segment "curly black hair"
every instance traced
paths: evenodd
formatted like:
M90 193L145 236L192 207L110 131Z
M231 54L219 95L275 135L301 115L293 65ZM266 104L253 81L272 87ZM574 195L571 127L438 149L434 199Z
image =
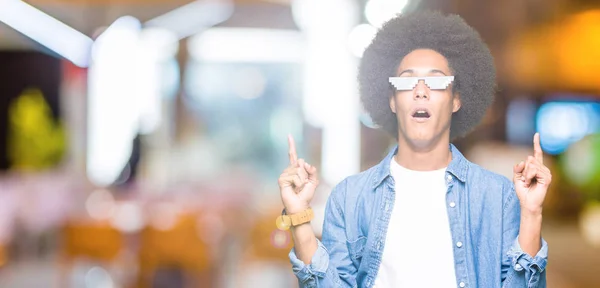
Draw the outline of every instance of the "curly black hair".
M389 77L394 76L400 63L405 56L416 49L431 49L441 54L447 59L450 69L455 75L453 91L458 93L461 100L461 109L452 116L450 132L450 140L465 136L480 123L488 108L492 104L496 90L496 75L493 57L489 49L476 30L471 27L458 15L445 15L437 11L421 11L410 14L397 16L384 24L365 51L361 60L358 73L358 81L361 101L365 110L379 127L398 139L398 126L396 118L389 106L389 98L395 94L394 88L388 81Z

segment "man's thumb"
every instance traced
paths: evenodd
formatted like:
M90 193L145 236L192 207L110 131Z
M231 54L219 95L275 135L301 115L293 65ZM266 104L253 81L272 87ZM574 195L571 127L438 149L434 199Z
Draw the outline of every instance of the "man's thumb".
M521 161L521 162L514 166L513 169L514 174L516 174L517 175L522 173L524 169L525 165L524 161Z
M312 179L316 179L317 177L317 169L316 167L311 165L307 163L305 163L304 166L305 169L309 175L309 178Z

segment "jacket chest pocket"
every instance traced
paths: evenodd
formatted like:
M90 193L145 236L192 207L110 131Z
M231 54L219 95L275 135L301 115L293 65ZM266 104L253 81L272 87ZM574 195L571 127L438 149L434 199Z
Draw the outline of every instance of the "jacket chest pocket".
M363 236L360 236L359 238L353 241L347 241L348 251L349 251L349 255L354 265L357 269L360 265L365 248L367 240L367 237Z

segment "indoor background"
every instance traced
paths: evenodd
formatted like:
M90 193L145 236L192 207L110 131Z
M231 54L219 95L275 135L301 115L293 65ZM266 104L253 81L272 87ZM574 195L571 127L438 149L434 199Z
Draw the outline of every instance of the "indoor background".
M498 93L482 124L469 136L454 142L470 161L511 178L512 166L533 153L532 136L539 131L546 164L553 172L553 183L545 201L543 235L550 245L547 279L550 288L600 287L600 19L600 2L590 0L207 0L0 0L0 287L278 287L298 287L287 256L293 244L289 232L276 231L275 218L283 209L277 184L278 176L287 165L287 133L294 135L300 156L318 167L322 182L312 203L317 215L312 224L320 236L325 202L333 186L346 177L378 164L395 142L376 128L362 109L358 98L356 74L362 52L382 23L397 14L426 9L457 13L479 31L494 55L498 74Z

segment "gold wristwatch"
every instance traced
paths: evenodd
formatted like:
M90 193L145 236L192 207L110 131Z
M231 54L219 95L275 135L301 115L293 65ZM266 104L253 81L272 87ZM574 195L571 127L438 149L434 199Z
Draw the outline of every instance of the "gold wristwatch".
M291 215L286 215L285 209L283 210L281 215L276 219L276 225L278 229L283 231L287 230L291 227L300 225L309 222L314 218L314 214L312 208L309 208L301 212Z

